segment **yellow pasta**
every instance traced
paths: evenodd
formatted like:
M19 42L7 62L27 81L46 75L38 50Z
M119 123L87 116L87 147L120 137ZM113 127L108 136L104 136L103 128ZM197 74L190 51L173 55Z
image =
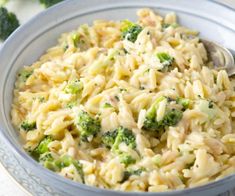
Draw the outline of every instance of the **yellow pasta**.
M127 20L121 21L115 21L97 20L90 26L86 24L69 33L65 33L60 37L57 45L50 49L36 62L29 66L22 67L16 79L11 115L12 122L24 140L24 147L40 164L62 176L81 183L102 188L126 191L142 191L157 192L198 186L222 178L235 172L235 133L234 129L235 105L235 80L228 77L225 70L215 70L207 58L207 53L196 32L179 25L175 13L170 13L163 17L148 9L142 9L137 12L139 18L136 23Z

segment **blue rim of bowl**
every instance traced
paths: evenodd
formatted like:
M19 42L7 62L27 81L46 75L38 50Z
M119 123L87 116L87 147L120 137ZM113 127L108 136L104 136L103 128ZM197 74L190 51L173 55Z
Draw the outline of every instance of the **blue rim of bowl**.
M43 167L25 152L20 150L8 137L9 137L3 130L0 126L0 134L3 136L2 139L17 156L22 158L31 165L31 169L39 169L44 172L44 176L46 175L50 178L59 182L66 184L75 188L78 188L95 193L106 193L113 194L117 193L120 195L140 195L144 194L152 196L160 195L169 196L177 194L186 194L192 192L198 193L207 190L211 189L215 187L224 185L231 182L231 180L235 181L235 174L230 175L224 178L217 181L211 182L201 186L179 190L170 190L162 193L160 192L132 192L116 191L109 189L104 189L91 186L84 184L78 183L60 176L57 174ZM40 13L31 19L24 25L20 26L5 42L2 48L9 42L14 39L14 35L24 29L24 27L30 25L35 20L43 15L50 13L52 11L63 7L63 5L67 3L65 1L54 6ZM235 30L232 29L226 26L222 25L215 21L198 15L187 12L179 11L181 10L175 10L178 12L190 14L207 20L225 27L235 33ZM66 21L76 17L89 14L87 11L86 13L74 16L74 17L62 21L40 33L40 35L44 34L47 31L62 23L66 22ZM211 0L206 0L211 2L235 12L235 9L221 3ZM160 6L155 7L151 6L152 8L163 9L167 9ZM110 8L96 10L101 11L110 10ZM120 8L131 8L131 6L124 6ZM5 111L4 113L4 118L6 116ZM133 6L135 8L138 8L138 6ZM93 9L90 13L94 13ZM38 37L34 37L35 40ZM14 58L17 59L18 56ZM115 9L117 8L119 7L115 7ZM26 47L26 45L22 50ZM4 119L6 122L6 118ZM10 71L11 69L7 70ZM21 51L20 53L18 55L20 55ZM5 90L5 84L4 87ZM4 102L4 97L3 100Z

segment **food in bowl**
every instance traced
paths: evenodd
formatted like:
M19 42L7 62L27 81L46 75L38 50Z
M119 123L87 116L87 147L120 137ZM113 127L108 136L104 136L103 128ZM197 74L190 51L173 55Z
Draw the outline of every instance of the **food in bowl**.
M137 24L128 20L118 21L96 20L92 26L82 25L75 31L63 34L59 40L58 45L50 49L36 62L29 66L25 66L19 73L15 84L14 97L11 115L14 126L18 129L25 143L24 148L43 166L65 177L81 183L102 188L126 191L147 191L152 192L186 188L197 186L220 179L235 172L235 139L234 124L235 110L233 102L235 98L234 87L234 79L229 78L225 70L215 70L207 57L207 53L196 31L178 25L175 13L168 13L164 18L156 14L151 9L142 9L138 11L139 18Z

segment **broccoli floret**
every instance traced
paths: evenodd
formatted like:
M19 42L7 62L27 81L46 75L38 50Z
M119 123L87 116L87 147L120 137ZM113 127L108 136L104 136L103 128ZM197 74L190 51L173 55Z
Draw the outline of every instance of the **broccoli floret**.
M159 70L162 71L168 71L169 69L172 65L174 61L174 58L169 55L169 54L162 52L161 53L157 53L156 55L163 67Z
M181 120L183 115L181 110L174 109L170 109L172 110L167 111L161 123L163 127L164 126L174 126Z
M74 165L80 176L83 183L84 183L84 176L82 164L78 161L74 160L72 157L65 155L56 159L54 158L50 152L46 152L46 153L40 155L39 160L39 161L42 165L48 169L52 170L53 171L61 171L62 168L70 166L72 164Z
M49 150L48 146L53 140L50 136L46 136L39 144L36 148L35 150L38 154L42 154L48 152Z
M115 139L117 135L118 131L117 133L117 130L113 130L115 131L109 131L103 134L102 137L102 142L107 148L111 148L113 145L115 141Z
M58 3L64 1L62 0L40 0L40 3L46 7L47 8L52 6Z
M126 166L132 164L134 164L136 161L136 159L135 159L130 155L126 153L121 153L119 156L120 162L126 165Z
M83 141L88 141L88 138L92 136L94 136L99 132L101 127L100 122L99 120L92 118L87 112L80 110L82 111L79 111L76 121L76 124L78 128L80 135Z
M179 97L179 98L176 99L176 103L182 105L183 109L185 110L189 107L190 101L189 99Z
M47 136L43 138L38 145L32 152L32 154L36 155L38 157L42 154L47 153L45 152L49 152L48 144L49 144L53 141L51 137L49 136Z
M20 83L21 82L26 82L28 78L32 75L33 71L32 70L22 69L18 75Z
M55 164L55 160L51 153L49 152L45 152L47 153L42 154L39 156L39 160L40 164L41 164L46 168L53 171L59 171L59 169Z
M32 156L37 160L39 160L40 156L41 155L45 153L49 152L49 148L48 147L49 143L50 143L54 140L49 136L47 136L43 138L38 145L31 153Z
M166 99L166 98L162 96L157 99L156 100L151 106L148 110L145 117L144 124L144 129L151 130L156 130L161 128L157 122L156 121L156 112L158 108L158 104L162 101Z
M64 90L66 92L64 93L72 94L76 94L80 93L83 89L83 84L80 80L76 79L71 81L67 84L67 85Z
M136 142L135 137L132 131L128 129L123 127L119 127L117 130L117 135L115 139L114 143L112 147L112 151L119 151L119 146L121 143L125 143L127 146L133 149L136 148Z
M33 122L23 121L20 126L23 130L27 132L32 130L36 129L36 122L35 121Z
M137 161L132 156L125 152L123 152L119 149L119 145L122 143L125 143L129 148L134 149L136 148L136 140L134 135L131 130L128 129L123 127L119 127L113 131L109 131L103 134L102 137L102 143L114 153L118 155L121 163L125 164L126 166L130 164L134 163Z
M59 159L55 161L56 166L60 169L65 168L63 167L68 167L71 163L72 165L72 158L68 156L65 155L65 156L60 157Z
M83 168L82 164L78 161L73 159L72 157L66 155L59 158L59 159L55 161L55 165L60 169L62 169L62 168L70 166L72 164L73 164L80 176L83 183L85 183L84 176Z
M122 22L122 26L121 30L122 34L122 39L126 39L134 43L136 41L139 34L143 29L140 25L130 22L132 21L125 20L123 21Z
M133 175L140 176L142 172L146 171L146 169L142 167L136 170L128 170L123 172L123 178L121 182L122 183L125 181L129 179L129 177Z
M156 115L159 105L160 102L166 100L169 102L169 98L168 100L167 98L162 96L163 97L160 97L155 101L147 112L145 117L144 124L143 128L147 130L155 131L159 131L169 126L173 126L177 124L181 119L183 114L182 115L182 111L174 108L168 108L168 106L166 106L166 109L164 117L159 121L157 121L156 117L157 117Z
M5 8L4 7L0 7L0 39L3 40L7 39L8 36L18 27L19 27L19 22L15 14L10 12Z

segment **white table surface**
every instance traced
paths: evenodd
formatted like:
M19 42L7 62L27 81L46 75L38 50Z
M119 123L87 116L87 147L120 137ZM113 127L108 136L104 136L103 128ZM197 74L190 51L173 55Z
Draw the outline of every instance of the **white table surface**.
M22 24L26 22L28 20L33 16L45 9L37 2L39 1L35 0L10 0L10 1L6 7L10 10L16 13L21 23ZM8 173L0 163L0 196L30 196L30 193L29 193L20 186ZM235 0L217 0L219 3L219 1L235 7Z

